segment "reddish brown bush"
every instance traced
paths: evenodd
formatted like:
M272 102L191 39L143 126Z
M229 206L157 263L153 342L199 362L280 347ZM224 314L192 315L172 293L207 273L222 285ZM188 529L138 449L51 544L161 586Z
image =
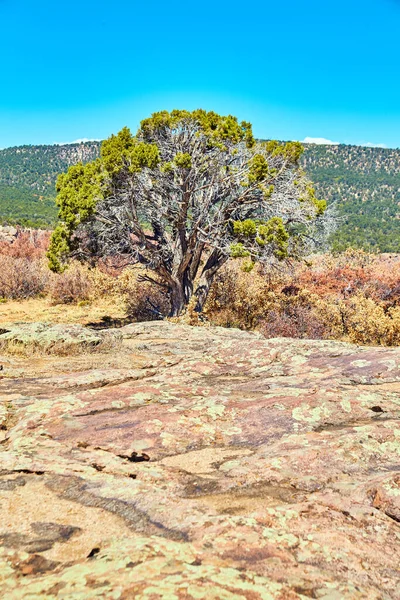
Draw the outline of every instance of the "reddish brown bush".
M88 274L88 269L78 263L73 265L63 273L59 274L52 274L49 287L49 294L52 300L56 304L70 304L90 299L93 289L92 282Z
M41 261L24 258L17 258L5 255L0 255L0 297L8 299L18 299L31 298L45 293L49 279L49 273Z
M126 296L126 308L128 317L133 320L139 322L157 320L169 313L170 305L167 295L156 285L145 282L136 281L135 284L131 285L125 290Z
M50 236L50 232L38 230L26 230L18 229L16 237L11 241L0 241L0 255L9 256L16 258L21 258L31 260L43 258L48 248Z
M281 311L271 311L266 314L265 318L260 324L259 329L267 338L280 337L307 338L310 339L323 339L327 333L327 329L324 323L311 308L303 306L293 306L292 308Z

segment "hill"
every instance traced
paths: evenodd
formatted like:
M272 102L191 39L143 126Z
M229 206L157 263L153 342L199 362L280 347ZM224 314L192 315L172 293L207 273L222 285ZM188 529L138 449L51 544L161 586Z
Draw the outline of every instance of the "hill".
M96 158L99 154L100 142L89 142L79 144L36 146L27 145L0 150L0 223L20 224L33 227L49 227L54 224L57 214L57 209L54 203L55 193L55 182L58 174L67 170L69 166L80 161L87 162Z
M400 252L400 150L345 145L331 146L309 144L306 148L303 158L303 164L307 173L314 183L320 197L325 198L329 203L336 202L341 223L333 239L333 247L341 250L349 246L384 252Z
M339 227L332 240L333 247L340 250L350 246L385 252L400 252L400 150L341 145L330 146L308 144L302 159L304 168L314 183L320 197L327 199L329 203L335 202L341 219ZM17 147L0 150L0 223L17 223L33 227L51 227L56 218L57 210L54 204L55 191L54 186L57 174L79 161L87 162L97 157L101 142L88 142L79 144Z

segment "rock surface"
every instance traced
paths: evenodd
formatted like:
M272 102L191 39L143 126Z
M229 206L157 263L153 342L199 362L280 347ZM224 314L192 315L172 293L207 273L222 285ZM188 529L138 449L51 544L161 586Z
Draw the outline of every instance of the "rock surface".
M69 354L77 352L103 348L111 342L116 343L123 336L116 330L95 331L78 324L63 325L39 322L40 323L0 323L0 350L11 351L23 354L30 354L34 352L57 354Z
M44 355L24 357L7 354L2 356L0 422L0 597L4 599L100 599L237 600L316 598L326 599L400 599L400 349L362 348L332 341L270 340L235 330L196 328L165 323L145 323L120 328L116 348L72 357Z

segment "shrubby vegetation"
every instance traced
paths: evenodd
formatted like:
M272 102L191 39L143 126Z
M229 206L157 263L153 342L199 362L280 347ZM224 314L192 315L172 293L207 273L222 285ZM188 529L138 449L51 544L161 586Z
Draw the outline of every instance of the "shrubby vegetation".
M312 257L307 263L299 263L272 270L257 266L249 270L247 258L229 260L214 281L202 315L195 312L191 306L179 320L200 325L210 324L261 331L267 338L278 336L323 339L334 339L369 345L400 345L400 256L369 254L359 250L349 250L335 256L329 254ZM126 318L135 321L158 319L160 310L168 306L168 298L157 286L141 281L142 268L124 267L123 263L116 261L99 264L95 269L75 262L66 273L54 274L48 270L45 257L49 237L47 233L20 232L15 242L0 242L0 296L3 302L41 297L45 303L68 304L77 306L114 299L116 303L125 305Z
M343 340L361 344L400 345L400 257L370 254L357 250L350 250L336 256L330 254L316 256L306 263L294 264L292 268L268 272L258 268L249 273L238 263L230 263L216 282L206 308L207 314L214 324L261 330L267 338L277 336Z

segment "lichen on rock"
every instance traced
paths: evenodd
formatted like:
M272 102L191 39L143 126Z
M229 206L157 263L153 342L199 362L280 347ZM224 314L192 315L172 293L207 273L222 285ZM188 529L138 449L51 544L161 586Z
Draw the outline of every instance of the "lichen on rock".
M97 598L273 600L316 598L335 599L399 599L400 489L400 349L364 348L337 342L278 339L264 340L260 335L231 330L155 322L125 326L116 332L92 330L74 326L7 324L1 338L3 372L0 381L0 414L3 437L0 447L0 597L12 600L35 598ZM16 341L35 352L16 353L11 350ZM78 354L66 355L75 343L82 348Z

